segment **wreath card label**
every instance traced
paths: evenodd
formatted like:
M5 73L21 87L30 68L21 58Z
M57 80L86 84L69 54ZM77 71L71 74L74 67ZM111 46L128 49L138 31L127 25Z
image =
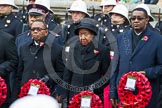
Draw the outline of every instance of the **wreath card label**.
M38 93L38 89L39 91L40 86L35 84L31 84L30 87L29 92L28 90L28 95L31 95L36 96Z
M128 76L127 81L125 87L125 89L130 89L128 90L134 91L135 90L136 82L136 78L132 76Z
M79 93L73 96L69 103L68 108L103 108L103 105L101 100L99 96L93 93L92 91L86 90L87 91L82 91ZM91 99L81 99L84 97L90 98ZM82 102L80 101L82 100Z
M91 108L91 104L92 96L82 96L81 99L81 107L79 108Z

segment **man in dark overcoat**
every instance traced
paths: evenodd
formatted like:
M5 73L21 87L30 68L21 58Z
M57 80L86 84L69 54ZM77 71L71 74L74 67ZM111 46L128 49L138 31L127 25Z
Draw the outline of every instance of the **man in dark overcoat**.
M110 82L110 87L111 91L110 92L110 96L112 103L115 107L117 104L118 95L117 92L117 87L122 76L123 75L131 71L136 71L141 73L145 75L148 79L151 85L152 89L152 96L150 101L146 108L157 108L157 97L159 94L159 78L161 73L162 75L162 46L162 37L156 32L148 27L149 19L149 17L145 9L141 8L137 8L132 11L131 18L131 24L133 29L129 30L129 31L124 33L119 37L117 41L118 41L119 57L118 66L116 70L116 76L113 77Z
M61 78L63 73L62 73L64 69L64 65L62 61L62 47L54 42L54 38L53 35L49 34L46 24L41 20L35 20L31 26L31 30L32 40L29 41L20 47L19 60L18 70L16 74L15 85L16 86L14 90L17 93L14 93L14 99L15 99L20 91L20 87L29 80L32 79L38 79L38 80L42 79L45 75L49 77L49 81L48 79L46 85L50 88L51 94L52 95L54 95L55 91L55 86L56 84L50 74L54 74L52 73L48 73L52 71L47 70L53 68L59 77ZM46 53L48 50L50 54L50 57L48 57L52 59L45 58L49 55L43 56L44 52ZM47 65L49 66L51 62L52 65L50 67L46 67ZM50 43L52 44L50 47ZM44 64L46 63L50 63L48 64Z

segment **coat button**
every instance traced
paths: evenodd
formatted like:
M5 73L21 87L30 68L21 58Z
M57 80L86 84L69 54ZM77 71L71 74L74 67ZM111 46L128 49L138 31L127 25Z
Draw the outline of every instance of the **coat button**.
M38 59L38 57L36 56L33 58Z
M130 61L129 64L132 64L132 61Z

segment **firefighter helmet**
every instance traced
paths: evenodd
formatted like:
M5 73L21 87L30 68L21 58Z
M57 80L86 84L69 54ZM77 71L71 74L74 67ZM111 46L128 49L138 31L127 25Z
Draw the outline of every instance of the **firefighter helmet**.
M109 16L110 15L114 13L119 14L125 17L127 21L126 24L130 24L130 23L128 16L128 12L129 13L128 9L125 5L121 4L119 4L115 6L112 11L109 12Z
M85 2L81 0L77 0L73 2L69 10L68 9L69 12L76 11L82 12L86 14L88 16L90 16L87 11L87 6Z

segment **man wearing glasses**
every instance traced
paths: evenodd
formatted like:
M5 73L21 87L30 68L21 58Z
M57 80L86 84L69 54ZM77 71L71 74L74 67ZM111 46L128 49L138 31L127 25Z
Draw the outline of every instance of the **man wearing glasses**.
M161 73L162 65L162 38L160 35L149 27L148 26L149 21L149 17L145 9L141 8L137 8L132 11L131 17L131 21L132 29L120 35L117 41L118 41L119 56L118 66L116 70L116 73L111 80L110 85L111 87L110 96L113 106L116 107L117 105L117 86L119 83L120 79L124 74L128 72L133 71L139 72L145 75L148 79L152 87L152 96L150 101L146 108L157 108L157 102L158 104L157 98L159 94L159 78Z
M35 20L40 20L45 21L45 16L48 11L48 10L45 6L41 5L33 4L31 4L27 6L28 14L28 23L30 28L32 24ZM28 29L28 30L21 34L16 38L16 44L18 52L19 55L19 50L20 46L24 44L26 42L30 40L31 40L32 36L31 35L30 29Z
M56 84L49 75L48 72L48 71L45 65L45 61L43 60L47 60L43 55L45 51L49 51L51 48L51 55L50 53L51 59L47 62L51 62L53 67L48 67L50 68L54 68L54 69L61 78L62 74L62 73L64 69L64 65L62 61L62 47L54 42L54 36L50 34L49 33L47 26L42 20L37 20L33 22L31 26L31 33L32 39L27 42L20 47L19 57L19 61L18 70L16 74L14 89L14 100L16 99L20 91L20 87L29 80L32 79L38 79L38 80L42 79L46 74L48 78L44 80L48 80L46 82L47 85L50 89L51 95L54 96L55 86ZM50 47L49 43L50 43L51 40L52 44Z
M27 6L28 14L28 25L30 25L26 27L29 27L26 29L28 30L19 35L16 39L16 45L17 47L18 53L19 55L19 50L20 46L27 42L28 41L32 39L32 38L30 30L32 23L36 20L40 20L45 21L47 13L49 12L49 9L45 6L42 4L47 1L45 1L45 0L44 1L40 1L36 2L38 4L30 4ZM55 38L56 43L61 44L61 43L58 38L59 38L59 37L58 35L53 33L54 36L57 37L56 40Z

